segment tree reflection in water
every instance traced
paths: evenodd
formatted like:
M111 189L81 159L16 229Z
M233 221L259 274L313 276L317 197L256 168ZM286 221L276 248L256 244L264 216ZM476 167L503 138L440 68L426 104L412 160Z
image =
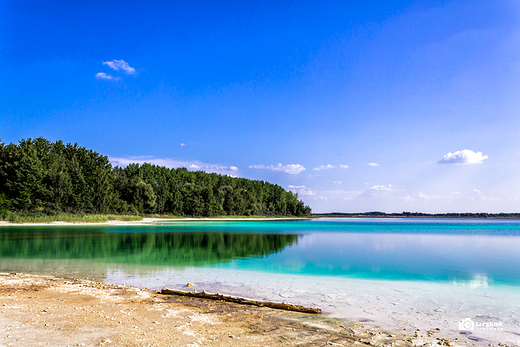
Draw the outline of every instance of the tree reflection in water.
M284 248L297 244L299 235L288 234L242 233L216 232L163 232L157 233L151 232L113 233L90 231L74 231L54 228L48 231L42 230L29 230L9 232L0 232L0 258L36 259L85 259L98 262L144 265L177 266L199 266L223 264L228 263L236 259L251 258L261 258L274 253L281 252Z

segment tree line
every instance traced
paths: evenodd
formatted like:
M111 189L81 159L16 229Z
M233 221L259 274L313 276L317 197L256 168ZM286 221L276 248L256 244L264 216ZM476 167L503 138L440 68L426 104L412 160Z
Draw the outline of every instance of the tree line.
M5 144L0 141L0 214L5 215L13 212L26 214L35 213L53 214L62 212L71 213L163 214L183 216L259 215L264 216L303 216L311 214L311 209L302 202L295 193L287 191L280 186L267 182L198 171L189 171L185 168L172 169L146 163L142 165L130 164L125 167L112 167L107 157L77 144L65 144L61 141L52 142L44 138L23 139L17 144Z

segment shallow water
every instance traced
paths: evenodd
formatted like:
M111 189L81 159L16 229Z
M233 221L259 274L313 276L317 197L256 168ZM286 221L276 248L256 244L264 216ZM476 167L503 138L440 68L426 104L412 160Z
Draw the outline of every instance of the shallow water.
M23 272L71 277L83 277L156 289L166 286L184 290L187 282L195 283L199 289L274 301L284 301L320 307L328 314L392 328L440 328L458 335L458 321L465 318L501 321L505 331L471 331L474 337L488 341L519 342L520 324L520 221L513 220L423 219L320 219L306 221L178 221L142 226L4 227L0 229L0 271Z

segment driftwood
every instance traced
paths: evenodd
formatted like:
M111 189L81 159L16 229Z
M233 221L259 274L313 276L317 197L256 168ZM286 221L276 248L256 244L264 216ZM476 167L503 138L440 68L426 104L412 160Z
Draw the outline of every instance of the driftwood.
M252 305L262 307L266 307L285 310L301 312L306 313L321 314L322 313L321 309L317 308L310 308L300 305L296 305L285 303L280 303L263 301L251 300L243 298L238 297L226 296L218 293L214 294L208 293L203 290L202 292L191 292L174 290L166 288L161 289L161 294L175 295L191 297L203 298L207 299L224 301L247 305Z

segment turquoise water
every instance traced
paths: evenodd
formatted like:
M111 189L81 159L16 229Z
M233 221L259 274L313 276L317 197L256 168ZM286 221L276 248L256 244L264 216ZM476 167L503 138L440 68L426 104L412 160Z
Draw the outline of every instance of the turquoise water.
M426 219L349 219L332 218L302 221L178 221L139 226L86 226L0 227L0 271L35 272L52 275L57 267L75 274L81 273L82 268L103 268L103 264L124 264L126 269L138 271L140 267L173 268L203 267L208 268L224 268L254 271L370 279L435 281L461 283L479 282L488 285L505 285L520 286L520 221L512 220Z

